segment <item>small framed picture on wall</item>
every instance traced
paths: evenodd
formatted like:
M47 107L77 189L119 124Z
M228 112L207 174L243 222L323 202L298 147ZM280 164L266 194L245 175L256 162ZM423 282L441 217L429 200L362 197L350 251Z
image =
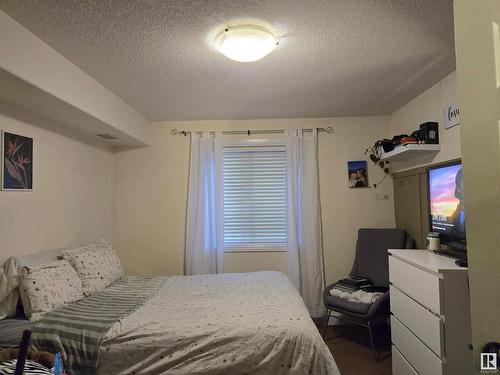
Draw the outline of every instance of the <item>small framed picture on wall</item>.
M2 190L21 191L31 191L33 187L33 139L28 137L12 133L3 130L1 134L2 162Z
M365 188L369 187L368 182L368 174L367 163L364 159L360 161L347 161L348 167L348 184L349 188Z

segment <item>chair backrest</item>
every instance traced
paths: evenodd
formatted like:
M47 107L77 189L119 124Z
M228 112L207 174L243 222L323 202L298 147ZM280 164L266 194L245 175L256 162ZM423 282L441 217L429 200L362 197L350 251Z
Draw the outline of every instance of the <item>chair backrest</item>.
M407 234L405 230L397 229L368 229L364 228L358 230L358 238L356 248L356 253L351 275L356 276L368 277L376 286L389 287L388 249L399 249L407 247Z

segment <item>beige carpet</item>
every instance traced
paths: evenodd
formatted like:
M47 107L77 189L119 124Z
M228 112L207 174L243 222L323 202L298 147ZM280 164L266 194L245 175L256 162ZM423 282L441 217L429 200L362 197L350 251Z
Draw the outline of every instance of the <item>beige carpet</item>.
M372 354L368 332L365 327L347 326L329 326L326 337L327 339L338 333L348 332L341 336L328 340L327 345L332 353L342 375L392 375L390 356L379 362L375 362ZM375 329L375 346L377 350L386 355L390 352L390 333L388 329L380 328ZM320 333L323 333L324 323L316 322Z

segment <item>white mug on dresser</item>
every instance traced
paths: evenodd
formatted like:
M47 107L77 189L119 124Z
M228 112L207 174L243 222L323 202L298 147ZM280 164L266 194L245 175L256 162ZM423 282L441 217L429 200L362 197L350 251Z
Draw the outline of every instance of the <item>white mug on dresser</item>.
M439 233L435 232L429 232L426 239L427 239L427 250L432 251L439 251L441 247L440 236L439 238Z

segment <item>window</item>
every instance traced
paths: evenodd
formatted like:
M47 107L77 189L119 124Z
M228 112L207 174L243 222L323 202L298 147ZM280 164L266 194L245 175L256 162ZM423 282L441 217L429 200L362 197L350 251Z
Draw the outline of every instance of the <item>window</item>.
M224 219L223 230L225 251L246 251L251 250L286 251L286 159L285 146L267 141L256 142L226 144L223 149L223 215Z

